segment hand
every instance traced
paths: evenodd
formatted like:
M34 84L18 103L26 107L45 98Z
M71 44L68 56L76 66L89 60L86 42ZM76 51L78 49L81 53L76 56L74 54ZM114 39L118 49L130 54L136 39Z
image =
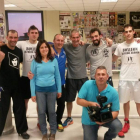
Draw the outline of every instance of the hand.
M79 45L83 45L81 46L85 45L85 42L84 41L79 41Z
M102 125L106 122L100 122L94 121L97 123L95 124Z
M51 49L51 53L52 57L55 57L56 54L52 46Z
M36 96L32 96L31 98L33 102L36 102Z
M4 54L1 50L0 53L0 64L2 62L5 57L5 52Z
M107 43L108 48L109 47L111 47L113 43L113 41L111 39L107 38L105 39Z
M28 77L30 80L33 79L34 75L30 70L28 73Z
M4 44L1 40L0 43L0 47L4 45L5 45L5 42Z
M61 98L62 93L57 93L57 98Z
M135 38L134 40L138 43L140 43L140 38Z
M90 102L90 105L88 106L98 106L100 109L100 105L98 103L94 102Z

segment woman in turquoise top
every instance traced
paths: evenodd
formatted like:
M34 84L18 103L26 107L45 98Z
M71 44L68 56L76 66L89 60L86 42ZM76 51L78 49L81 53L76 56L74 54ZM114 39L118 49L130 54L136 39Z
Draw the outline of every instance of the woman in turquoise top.
M56 115L55 110L55 106L56 98L60 98L61 96L61 80L59 71L58 64L56 59L52 57L51 53L51 49L48 43L44 40L40 40L37 45L36 51L36 55L34 60L32 61L31 66L31 71L34 75L33 79L31 79L30 83L32 100L33 102L37 102L38 111L38 115L40 127L41 133L42 131L43 136L42 140L47 140L47 131L46 114L46 110L48 111L50 127L51 132L50 136L50 140L54 140L55 139L55 135L57 128Z

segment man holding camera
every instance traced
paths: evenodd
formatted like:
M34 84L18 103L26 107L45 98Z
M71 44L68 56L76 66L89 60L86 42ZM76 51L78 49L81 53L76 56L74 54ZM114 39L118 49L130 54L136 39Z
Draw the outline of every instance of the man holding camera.
M95 76L95 80L90 80L86 82L84 84L79 92L77 100L77 104L83 106L82 119L82 124L84 132L84 140L96 140L98 139L98 135L97 133L100 125L109 128L107 132L106 132L104 136L104 140L111 140L117 136L118 132L122 129L122 125L120 121L117 118L117 117L119 113L120 106L119 103L119 99L117 91L111 86L108 84L107 83L109 76L108 76L106 68L104 66L100 66L96 69ZM88 109L91 107L96 108L95 110L100 110L100 114L101 115L97 116L93 108L93 112L91 114L93 116L89 116L91 111ZM95 117L99 118L101 119L96 120Z

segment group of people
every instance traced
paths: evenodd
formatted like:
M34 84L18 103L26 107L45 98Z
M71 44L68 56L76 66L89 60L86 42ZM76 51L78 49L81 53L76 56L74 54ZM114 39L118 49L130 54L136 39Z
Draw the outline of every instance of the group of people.
M28 128L26 116L26 112L28 107L28 102L30 98L37 103L38 124L37 124L42 134L42 140L55 140L56 131L63 132L66 127L73 123L72 113L73 103L75 100L77 92L79 93L77 99L77 104L83 106L82 119L82 123L84 134L83 135L84 140L90 140L97 139L98 135L97 133L100 125L109 128L104 137L104 140L111 140L117 136L123 137L130 127L129 122L129 102L132 98L136 103L138 113L140 116L140 102L138 94L139 90L140 68L139 56L140 58L139 44L134 39L134 29L130 24L124 26L124 34L126 41L118 45L114 45L110 39L106 41L102 40L101 31L97 28L91 29L90 36L93 44L87 44L80 41L80 36L79 31L73 29L70 35L71 43L64 44L64 37L60 34L55 34L52 47L51 48L46 40L37 41L39 34L37 27L31 26L28 31L29 40L25 41L18 41L18 33L14 30L9 30L7 34L7 39L8 43L0 47L1 48L0 55L0 87L2 87L0 105L0 135L2 134L6 120L6 118L9 108L11 96L13 100L13 111L15 116L15 120L17 132L23 139L29 139L29 135L27 132ZM106 96L108 99L104 106L108 103L113 102L111 107L113 120L104 123L102 122L95 122L91 121L88 115L87 107L92 106L100 106L96 98L99 95ZM119 95L113 87L112 76L112 53L115 49L113 60L114 62L121 55L122 65L120 75L120 79L118 91L119 91ZM124 103L125 123L123 129L121 123L117 117L118 117L120 107L119 98L120 102ZM88 80L86 69L86 63L90 62L90 72L91 80ZM66 106L67 108L67 117L63 124L62 119L65 106L65 102L67 102ZM47 131L46 114L50 125L50 136L47 135ZM23 67L22 77L20 77L19 70L20 63L22 63ZM66 81L65 78L65 72L66 58L67 60L67 68ZM55 103L57 99L57 109L55 109Z

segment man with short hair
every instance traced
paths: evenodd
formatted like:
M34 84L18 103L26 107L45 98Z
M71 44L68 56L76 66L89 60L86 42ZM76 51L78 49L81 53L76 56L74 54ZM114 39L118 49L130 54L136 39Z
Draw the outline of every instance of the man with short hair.
M90 73L91 79L94 79L96 68L101 65L106 67L109 75L109 77L107 81L111 86L113 86L112 75L112 52L115 50L116 46L115 44L114 47L108 47L106 43L101 39L102 37L101 32L98 28L94 28L90 30L90 36L93 43L94 44L89 45L87 49L86 50L86 55L87 61L90 61Z
M116 61L118 57L121 57L121 62L120 79L118 89L119 94L120 102L123 103L124 113L124 121L125 121L123 129L117 134L121 137L124 137L124 133L127 133L130 127L129 118L130 104L130 100L134 100L136 104L137 111L140 117L140 45L134 40L134 36L135 32L133 26L129 24L126 24L124 27L124 31L123 33L125 37L126 41L118 45L114 54L113 59L114 63Z
M63 47L66 53L67 61L68 61L67 66L66 84L66 93L67 111L67 118L64 122L63 125L65 129L68 125L73 124L73 119L71 118L72 108L72 102L75 101L77 91L79 92L80 89L84 82L88 80L87 76L86 67L86 56L85 58L86 53L86 49L88 45L89 44L82 45L84 46L79 45L80 39L81 37L79 33L80 32L75 29L74 29L71 31L70 38L72 42L73 43L64 44L64 46Z
M105 127L109 128L107 132L106 132L104 136L104 140L111 140L117 136L118 132L122 129L122 125L120 121L117 118L120 109L118 93L117 92L113 87L106 83L109 77L106 69L104 66L98 66L95 73L95 80L89 80L83 84L80 91L79 92L77 100L77 104L83 106L82 119L82 123L84 134L83 139L86 140L97 140L98 138L98 130L100 125ZM91 121L89 116L87 107L91 107L92 106L100 108L106 107L104 106L108 104L108 103L112 103L111 110L112 115L113 119L109 121L105 122L99 122ZM101 106L99 102L97 101L97 97L100 97L106 97L107 99L107 101ZM107 109L106 110L107 112Z
M30 84L30 80L28 78L28 73L30 70L31 63L34 58L35 54L36 47L38 42L37 40L39 36L39 31L37 27L33 25L29 27L28 32L29 40L23 41L18 41L17 43L17 47L21 49L23 54L23 67L21 81L21 88L22 94L25 100L26 111L27 113L29 99L31 98Z
M7 45L3 45L1 48L0 55L0 61L1 65L0 70L0 85L1 89L0 94L0 135L2 134L5 124L9 108L10 104L11 96L13 100L13 111L15 116L15 120L17 132L23 139L29 139L30 136L25 132L28 130L28 129L26 117L26 112L24 100L21 93L20 84L20 77L19 70L20 64L23 60L22 52L18 47L17 49L16 44L18 40L18 35L17 31L13 30L9 30L7 34L7 38L8 42Z
M62 89L62 94L61 98L57 98L57 108L56 112L57 118L57 122L58 128L57 128L59 132L63 132L64 130L62 123L61 119L62 121L62 119L65 107L65 98L66 94L65 83L65 71L66 55L64 49L62 48L64 44L64 37L60 34L56 34L54 37L54 41L53 39L54 45L52 45L52 46L54 50L56 55L55 56L56 60L57 58L59 69L61 79Z

